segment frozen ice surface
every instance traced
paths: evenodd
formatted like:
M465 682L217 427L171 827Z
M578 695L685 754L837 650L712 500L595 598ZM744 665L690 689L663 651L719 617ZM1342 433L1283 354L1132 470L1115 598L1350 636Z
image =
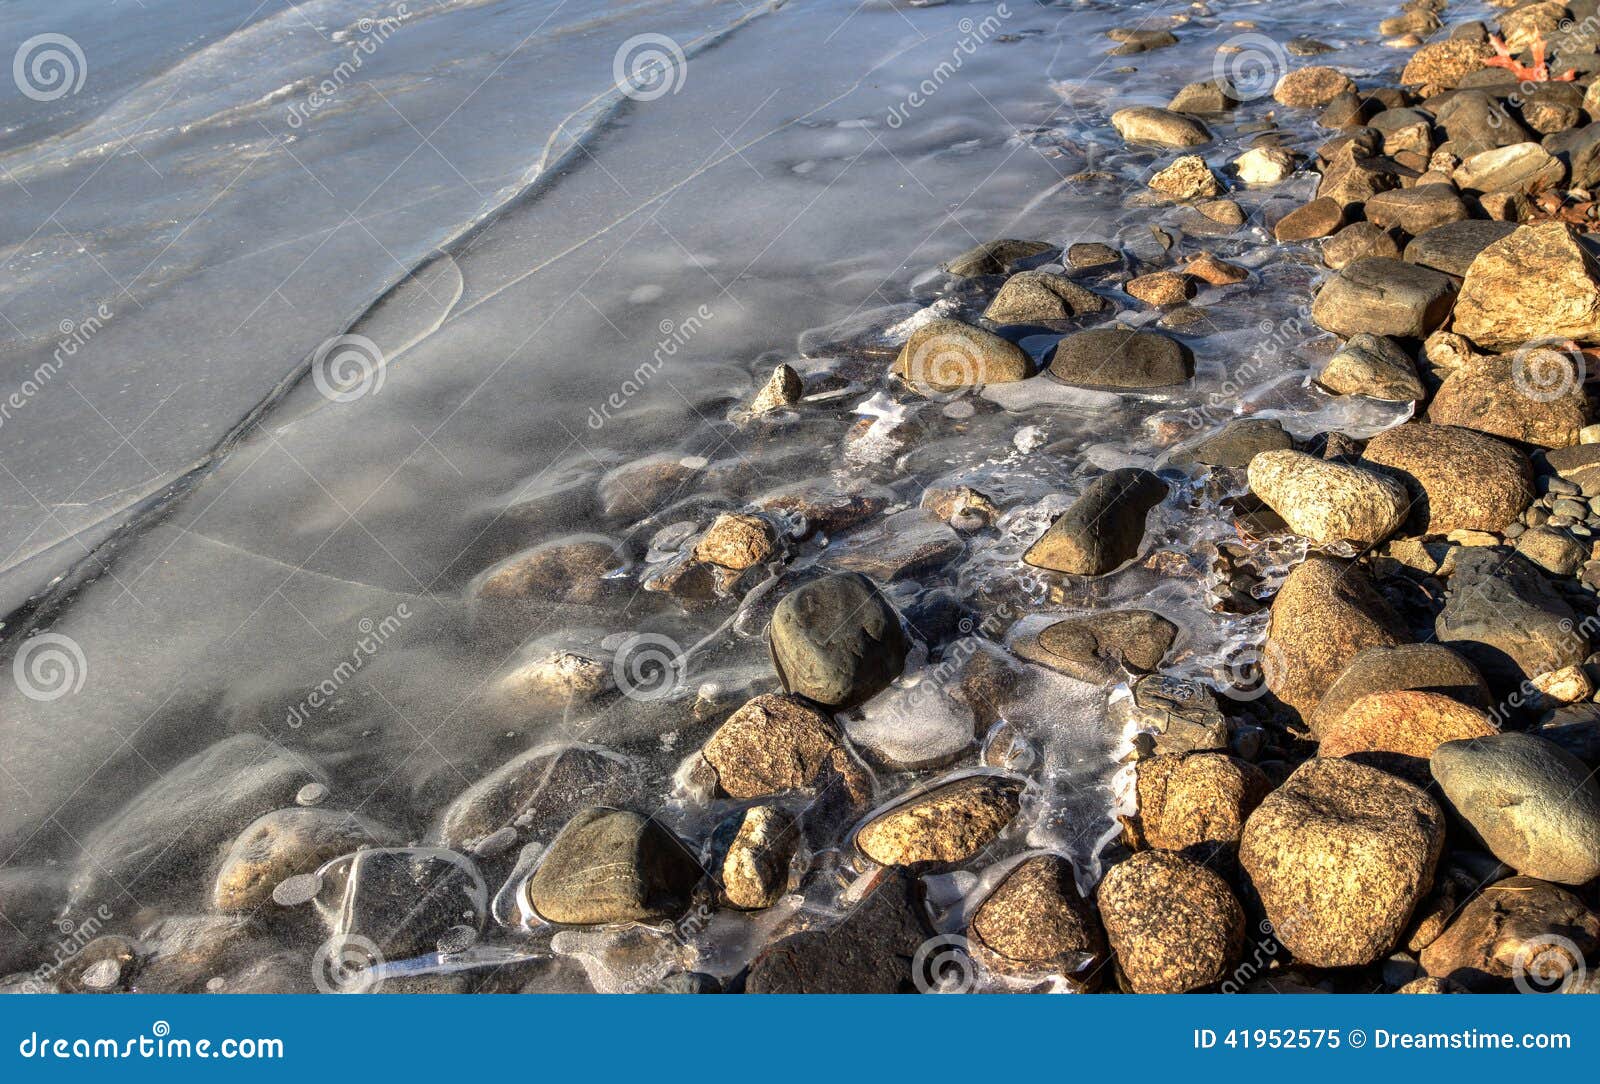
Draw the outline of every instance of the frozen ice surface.
M776 689L761 632L772 604L939 481L977 487L1006 511L998 526L887 589L924 627L950 632L1000 599L1044 613L1138 602L1164 610L1209 654L1237 635L1207 609L1200 577L1164 577L1139 563L1056 602L1017 579L1019 553L1100 468L1151 454L1147 416L1195 410L1202 428L1274 411L1372 431L1404 419L1387 405L1333 404L1304 381L1326 352L1296 319L1316 269L1275 258L1256 227L1207 245L1258 272L1178 333L1198 358L1196 380L1171 394L1113 396L1039 380L990 387L949 413L883 391L882 374L917 313L978 315L937 266L984 239L1117 240L1142 255L1158 252L1151 218L1186 245L1182 213L1122 203L1155 158L1110 136L1104 118L1123 104L1162 104L1229 33L1225 20L1197 20L1126 74L1084 51L1106 28L1157 12L1155 4L1009 5L1003 28L901 123L891 121L989 5L705 0L597 5L530 0L420 2L314 110L311 94L395 8L378 0L311 0L291 6L146 0L137 20L109 4L9 4L0 46L70 24L91 65L83 91L51 101L0 100L0 308L7 337L0 370L7 395L71 340L65 365L0 422L0 588L10 652L50 647L57 686L1 685L0 859L72 869L117 912L193 913L210 886L158 862L149 890L115 883L168 843L197 855L254 806L240 798L147 832L149 795L247 737L266 763L289 762L281 806L311 781L327 788L323 808L357 808L420 839L443 804L521 752L548 742L595 742L647 764L640 802L697 840L736 810L703 788L674 799L671 773L745 697ZM594 585L594 597L496 608L470 599L474 578L501 559L562 535L602 533L637 556L758 497L812 479L846 495L771 581L756 573L730 590L643 591L633 570ZM1104 691L1041 671L1005 713L1038 752L1025 844L1064 849L1088 872L1113 821ZM609 650L643 636L678 646L685 673L669 695L520 710L497 689L507 670L576 632ZM686 54L681 85L646 101L622 96L612 82L619 45L647 32L671 37ZM598 479L648 455L698 463L643 516L606 516ZM731 975L769 929L721 914L667 954ZM805 407L749 428L728 421L783 361L806 378ZM602 985L654 975L660 953L575 937L572 950ZM1186 516L1177 494L1152 517L1151 545L1182 552L1219 536L1219 518ZM516 851L475 857L496 903L486 942L512 939ZM897 420L892 451L851 462L847 433L862 402ZM1321 7L1297 0L1270 13L1283 34L1326 31ZM955 750L957 715L939 710L935 751ZM1279 196L1245 191L1238 198L1258 223ZM804 906L832 905L832 881L817 873ZM1350 52L1349 63L1388 63L1377 43ZM1285 121L1302 148L1320 139L1307 122ZM1068 180L1090 170L1114 175L1114 186ZM1039 362L1047 335L1022 340Z

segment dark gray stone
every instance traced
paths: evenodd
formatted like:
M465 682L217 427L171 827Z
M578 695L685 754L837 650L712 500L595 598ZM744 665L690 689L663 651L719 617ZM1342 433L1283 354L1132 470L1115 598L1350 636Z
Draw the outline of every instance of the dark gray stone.
M783 938L766 948L751 964L743 985L746 993L912 993L918 989L911 966L918 948L932 936L916 876L899 866L884 871L876 887L831 928L805 930Z
M1511 688L1536 676L1582 662L1589 652L1589 641L1574 612L1528 559L1500 547L1466 547L1458 552L1445 607L1435 621L1438 640L1460 652L1476 665L1493 687Z
M797 588L777 604L771 621L770 648L774 665L785 690L835 708L853 707L877 694L902 672L909 646L897 614L869 578L853 571L830 575Z
M1089 576L1106 574L1136 556L1144 536L1147 514L1167 496L1168 486L1152 473L1138 468L1123 468L1109 472L1089 484L1071 507L1028 549L1023 558L1027 564L1053 571Z
M1053 350L1049 364L1049 375L1065 383L1088 388L1137 389L1171 386L1187 381L1193 373L1193 359L1189 351L1177 341L1159 333L1118 328L1096 328L1063 337Z

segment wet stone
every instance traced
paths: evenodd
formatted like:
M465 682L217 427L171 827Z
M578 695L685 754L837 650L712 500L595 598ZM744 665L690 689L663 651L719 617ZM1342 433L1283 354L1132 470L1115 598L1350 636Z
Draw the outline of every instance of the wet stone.
M620 800L639 783L635 767L623 757L594 746L577 744L566 746L541 746L516 756L465 789L441 812L435 836L446 846L464 852L491 835L511 826L529 839L548 840L560 828L571 808Z
M744 979L746 993L911 993L919 989L912 972L912 962L922 944L933 936L918 880L909 870L887 869L870 891L830 928L804 930L781 939L764 949L752 962Z
M971 952L989 968L1007 975L1060 974L1087 985L1098 980L1099 965L1106 959L1105 939L1091 905L1078 893L1071 863L1056 854L1043 854L1024 859L1006 874L974 912L966 933Z
M893 365L893 372L919 393L938 393L1022 380L1032 375L1033 365L1027 353L1013 343L993 333L956 320L936 319L917 328L902 348Z
M1025 271L1012 276L997 293L983 314L985 319L998 324L1044 323L1069 320L1081 315L1102 311L1107 305L1106 301L1065 276L1045 271Z
M1068 247L1066 255L1068 264L1075 269L1083 270L1121 266L1122 258L1116 250L1105 244L1094 242L1079 242Z
M1263 419L1242 419L1230 423L1219 432L1174 454L1171 460L1174 464L1197 463L1208 466L1235 468L1246 468L1255 455L1267 451L1291 449L1294 442L1278 421Z
M1013 645L1019 655L1083 681L1100 684L1119 680L1125 670L1138 673L1156 671L1177 636L1177 626L1154 611L1133 609L1111 611L1060 621L1046 627L1028 642L1019 642Z
M857 705L883 690L903 669L909 645L897 614L870 580L858 573L835 573L797 588L779 603L772 617L769 641L773 662L786 691L805 696L826 706L838 708Z
M435 848L368 848L333 861L320 870L322 889L314 903L334 939L347 942L360 938L372 944L384 960L398 960L434 952L445 931L464 924L480 930L487 918L487 889L471 860L448 850Z
M75 899L95 899L192 880L194 869L209 867L223 847L258 816L291 805L296 794L309 782L327 783L321 772L287 749L253 735L242 734L222 740L168 771L160 780L141 792L85 841L84 854L71 883Z
M1021 782L1006 776L985 774L969 776L940 784L902 800L874 816L855 833L855 845L864 856L883 866L948 865L971 860L993 841L1020 811Z
M1023 560L1034 567L1077 575L1098 577L1136 557L1144 536L1147 514L1167 496L1169 487L1151 472L1136 468L1123 468L1109 472L1089 484L1074 503L1024 554Z
M1204 124L1192 117L1168 110L1143 106L1122 109L1112 114L1110 121L1118 133L1129 143L1140 143L1182 148L1202 145L1210 141L1211 134Z
M1056 251L1055 246L1045 242L1010 239L1001 239L980 244L948 262L944 267L950 274L965 277L1005 274L1015 266Z
M276 885L292 876L309 873L331 859L364 846L390 846L402 842L396 832L360 814L332 810L295 808L275 811L257 819L233 842L222 862L212 893L212 904L218 911L250 911L269 900Z
M1175 340L1159 333L1116 328L1084 330L1067 336L1057 343L1050 360L1049 371L1052 377L1065 383L1089 388L1140 389L1170 386L1186 382L1193 373L1193 361L1189 351Z
M851 757L840 732L828 714L800 698L767 694L752 699L731 715L708 740L701 754L716 773L717 784L724 793L739 799L759 798L791 791L812 789L831 779L840 778L849 793L864 802L870 792L870 779Z
M635 921L646 922L676 918L688 908L691 894L704 875L696 859L673 834L653 819L631 811L597 806L577 813L551 844L526 886L527 900L535 912L548 921L568 925L596 925Z
M774 806L755 806L745 812L721 865L721 878L724 895L734 907L747 910L765 909L776 903L787 889L791 862L800 836L799 827L791 816Z

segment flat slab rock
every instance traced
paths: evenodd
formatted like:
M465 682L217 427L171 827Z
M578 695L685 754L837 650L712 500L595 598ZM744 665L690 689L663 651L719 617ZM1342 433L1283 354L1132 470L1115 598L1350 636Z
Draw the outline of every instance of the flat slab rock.
M1312 306L1312 319L1319 327L1347 338L1365 332L1402 338L1424 338L1443 323L1450 314L1457 290L1448 275L1389 258L1370 257L1349 263L1318 292Z
M1074 333L1061 339L1052 352L1048 371L1052 377L1065 383L1086 388L1132 390L1172 386L1186 382L1193 375L1193 357L1189 350L1176 340L1158 333L1120 328L1097 328Z
M1477 255L1490 245L1510 235L1517 228L1515 223L1481 220L1464 220L1438 225L1414 237L1405 247L1403 257L1405 261L1458 277L1464 276Z
M1440 642L1465 655L1492 684L1512 687L1539 675L1582 663L1589 651L1589 640L1574 611L1528 559L1501 547L1470 547L1458 553L1444 609L1439 613L1434 626Z
M1099 684L1119 680L1125 671L1148 673L1157 669L1176 638L1177 626L1154 611L1130 608L1088 615L1053 623L1031 637L1019 637L1011 647L1020 656L1083 681Z

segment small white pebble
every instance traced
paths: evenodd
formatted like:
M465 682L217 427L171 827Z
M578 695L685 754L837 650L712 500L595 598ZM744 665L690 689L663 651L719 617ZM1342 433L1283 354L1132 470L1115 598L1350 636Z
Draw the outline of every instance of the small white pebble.
M297 792L295 800L299 806L316 806L325 801L329 793L328 788L323 784L314 782L305 785Z

